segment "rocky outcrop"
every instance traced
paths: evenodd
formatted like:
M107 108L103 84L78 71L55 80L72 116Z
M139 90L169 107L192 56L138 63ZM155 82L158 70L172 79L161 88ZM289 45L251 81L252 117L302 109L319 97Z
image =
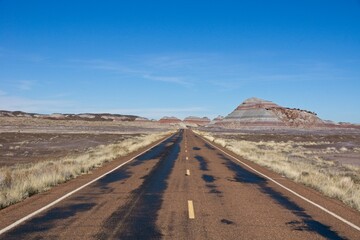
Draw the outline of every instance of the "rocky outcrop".
M162 118L159 121L159 123L173 124L180 123L183 121L175 117L170 117L166 116Z
M275 107L277 108L273 108L269 109L279 118L279 120L286 124L287 126L300 127L313 127L325 125L326 123L318 117L317 117L316 113L304 110L287 108L279 107Z
M219 115L213 119L209 124L210 125L218 124L222 122L224 118L223 116Z
M200 118L201 117L190 116L188 117L186 117L183 122L186 124L193 125L203 126L208 124L210 123L210 119L206 117Z
M212 120L215 121L221 121L225 118L223 116L219 115L217 117Z

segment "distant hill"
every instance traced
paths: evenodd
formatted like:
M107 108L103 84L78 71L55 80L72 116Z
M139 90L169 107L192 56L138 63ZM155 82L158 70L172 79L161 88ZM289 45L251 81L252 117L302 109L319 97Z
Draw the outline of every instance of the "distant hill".
M223 119L219 118L213 121L211 125L213 125L228 128L254 128L258 127L265 128L283 128L281 127L302 128L306 129L309 128L360 128L356 125L347 123L337 123L330 121L320 119L316 113L307 110L303 110L295 108L288 108L280 106L270 101L269 101L254 97L246 100L241 104L232 112Z
M193 124L201 126L206 125L210 123L210 119L206 117L202 117L190 116L188 117L187 117L182 121L186 124Z
M44 114L30 113L19 111L10 111L0 110L0 117L19 117L38 118L56 120L72 120L95 121L146 121L147 119L145 118L133 115L109 114L111 113L92 113L70 114L63 114L59 113L49 114Z
M198 126L202 126L206 125L210 123L210 119L206 117L201 117L191 116L187 117L183 120L180 119L176 117L171 117L165 116L159 120L159 123L170 124L175 124L187 126L191 126L195 127Z

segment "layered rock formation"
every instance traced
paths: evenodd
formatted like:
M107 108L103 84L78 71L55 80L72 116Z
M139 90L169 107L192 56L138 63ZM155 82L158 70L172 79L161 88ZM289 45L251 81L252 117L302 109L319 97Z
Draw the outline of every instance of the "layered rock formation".
M162 118L159 121L159 123L173 124L180 123L183 121L175 117L170 117L166 116Z
M218 121L214 124L221 126L230 128L253 127L299 127L303 128L322 127L327 124L314 113L309 111L282 107L270 101L257 98L250 98L245 101L221 121Z
M223 116L219 115L217 117L212 120L215 121L221 121L225 118Z
M217 123L221 123L219 122L223 121L224 117L220 115L219 115L213 119L209 124L209 125L213 125Z
M101 113L97 114L93 113L75 114L64 114L58 113L48 114L44 114L28 113L20 111L6 111L2 110L1 112L0 110L0 117L21 117L36 118L40 118L54 120L73 120L96 121L134 121L138 118L140 118L141 117L130 115L113 114L105 113ZM146 118L141 118L144 119Z
M203 126L208 124L210 123L210 119L206 117L200 118L201 117L189 116L191 117L186 117L183 122L186 124L193 125Z
M274 112L269 109L274 108L278 108L279 106L269 101L264 100L257 98L250 98L245 101L240 105L231 113L222 120L225 122L234 122L246 124L265 125L282 125L282 122L278 118Z

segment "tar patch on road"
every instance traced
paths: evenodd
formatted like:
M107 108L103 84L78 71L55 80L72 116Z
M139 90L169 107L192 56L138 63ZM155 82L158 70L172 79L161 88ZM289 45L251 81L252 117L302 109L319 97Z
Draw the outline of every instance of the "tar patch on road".
M217 189L217 185L213 184L206 184L206 187L210 188L210 189L209 193L216 194L220 197L222 197L221 193L223 193Z
M204 181L209 183L210 182L214 182L215 180L215 178L211 175L204 174L203 173L202 178Z
M216 150L216 149L207 143L205 143L205 147L211 150Z
M199 163L200 165L200 170L205 171L209 171L208 168L208 164L206 160L202 156L196 155L195 158Z
M331 239L344 239L343 237L339 236L337 232L331 230L330 226L321 223L315 220L309 215L308 215L304 209L287 197L268 186L268 180L242 167L238 164L234 162L230 159L226 157L222 154L218 154L219 157L224 160L224 164L228 167L228 169L234 172L234 179L238 182L245 184L253 184L257 185L260 191L266 194L272 198L276 203L292 212L296 216L302 220L303 225L300 229L298 224L286 224L294 230L298 230L305 231L314 232L326 238Z
M209 193L216 194L220 197L222 197L221 193L223 193L217 189L217 185L213 184L213 182L217 179L213 176L208 174L204 174L203 173L202 178L207 184L205 185L210 189ZM195 158L199 163L200 167L199 165L200 170L205 171L209 171L208 165L208 161L203 157L199 155L196 155Z
M294 221L290 221L285 224L287 225L293 230L299 231L303 231L306 230L307 226L303 224L304 223L296 220L292 220Z
M180 144L182 137L182 133L170 139L174 143L162 150L162 154L158 162L147 176L141 186L131 192L131 196L127 204L119 207L105 222L103 226L103 231L95 236L98 239L157 239L162 237L161 231L157 228L156 223L157 216L163 201L163 194L167 187L167 180L173 169L175 162L179 155L180 149ZM145 156L141 157L146 160Z
M130 177L132 173L129 169L128 166L124 166L123 168L115 170L115 171L96 181L96 183L91 185L90 187L94 189L99 189L103 190L98 194L103 194L112 192L114 190L110 186L112 183L121 181L126 179ZM96 192L98 191L93 191Z
M56 221L71 218L75 216L79 213L88 211L97 205L94 203L90 202L88 203L77 203L61 207L57 207L52 209L44 214L42 214L30 220L11 231L1 235L0 239L40 239L37 236L45 234L50 230L54 228L60 223ZM52 236L49 238L56 238L56 236Z
M172 142L170 138L163 143L159 145L156 146L148 151L144 154L136 158L131 162L98 180L98 181L90 186L94 189L94 193L96 189L101 189L105 191L99 193L102 194L109 193L113 191L113 188L110 187L111 184L117 182L124 180L128 178L132 175L132 171L130 171L131 167L137 166L142 164L146 161L152 161L154 160L163 154L164 146Z
M235 222L225 219L221 219L220 222L227 225L233 225L234 223Z
M206 186L207 187L211 190L208 192L212 194L216 194L220 197L222 197L221 193L223 193L217 189L217 184L216 186L213 182L217 179L214 176L206 174L203 174L202 177L203 180L207 183Z

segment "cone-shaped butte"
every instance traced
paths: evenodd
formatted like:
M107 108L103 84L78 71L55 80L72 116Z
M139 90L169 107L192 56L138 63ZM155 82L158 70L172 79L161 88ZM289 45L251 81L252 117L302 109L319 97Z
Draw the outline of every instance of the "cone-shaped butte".
M269 101L264 100L257 98L250 98L245 101L240 105L231 113L225 117L224 121L232 121L243 122L244 124L249 123L260 124L273 124L277 125L282 123L275 113L270 109L279 107L278 105Z
M297 109L285 108L274 103L273 102L257 98L250 98L245 101L241 104L231 113L223 119L223 121L216 123L216 124L231 128L254 127L301 127L303 128L324 126L324 121L317 117L315 113L309 111Z

